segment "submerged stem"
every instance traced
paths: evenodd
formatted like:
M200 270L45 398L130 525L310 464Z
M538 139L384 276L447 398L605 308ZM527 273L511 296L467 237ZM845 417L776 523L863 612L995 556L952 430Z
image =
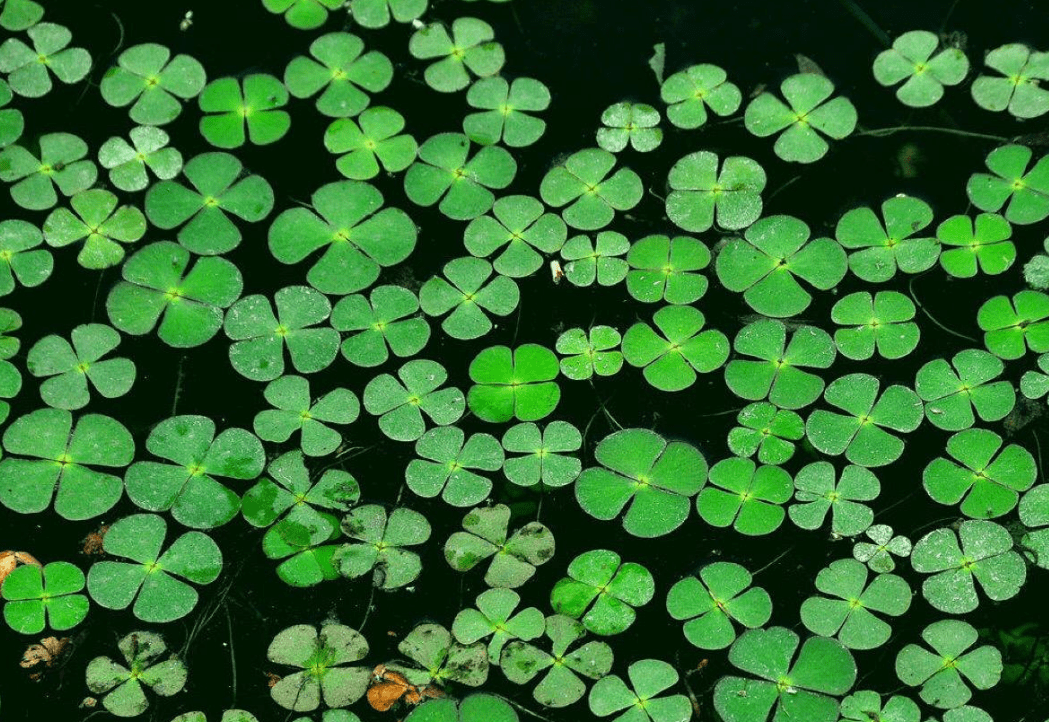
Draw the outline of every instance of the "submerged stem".
M906 125L884 128L874 128L857 131L848 137L861 137L865 136L876 137L885 137L895 133L907 131L936 132L971 138L990 140L998 142L1009 142L1009 138L1002 136L975 132L940 126L921 126Z

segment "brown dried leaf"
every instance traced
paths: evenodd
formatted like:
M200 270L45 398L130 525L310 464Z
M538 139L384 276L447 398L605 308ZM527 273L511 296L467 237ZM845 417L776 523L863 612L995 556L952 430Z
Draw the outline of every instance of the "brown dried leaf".
M54 665L64 652L71 641L69 637L60 638L51 636L40 639L40 643L30 644L26 649L19 663L23 669L37 669L28 675L31 681L38 681L46 670Z
M376 710L382 712L388 711L396 702L410 690L415 688L403 683L390 681L392 682L384 682L371 686L367 691L367 698L370 705Z
M106 524L102 524L97 531L89 534L83 539L83 553L87 555L97 555L103 553L103 545L104 537L109 529L110 525Z

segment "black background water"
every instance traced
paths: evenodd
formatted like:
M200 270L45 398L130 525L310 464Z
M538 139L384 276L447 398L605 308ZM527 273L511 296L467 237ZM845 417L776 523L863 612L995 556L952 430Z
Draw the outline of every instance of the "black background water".
M592 145L601 110L621 99L660 105L658 84L647 63L656 42L666 43L666 75L700 61L720 64L746 96L797 71L797 52L815 61L859 110L860 130L913 124L940 126L1009 137L1045 130L1042 120L1023 123L976 108L965 87L951 89L933 111L909 111L873 80L869 66L883 46L877 31L893 36L917 28L957 34L976 69L985 51L1010 41L1047 49L1049 8L1034 2L860 2L870 21L862 23L852 3L836 1L747 3L514 0L510 4L431 2L429 20L474 15L492 23L507 55L505 75L538 77L552 89L547 132L536 146L515 153L520 171L508 192L537 195L541 176L563 155ZM996 142L913 130L834 143L828 156L812 166L787 165L773 156L771 139L754 139L737 120L685 133L666 126L664 145L650 155L622 154L652 192L613 227L633 239L655 232L673 233L660 201L668 168L683 154L700 149L753 157L768 171L765 214L788 213L806 220L815 235L830 235L842 212L905 191L931 204L938 220L969 210L963 186ZM540 517L557 535L557 554L522 590L523 604L548 609L548 591L574 556L591 548L610 548L649 567L658 582L656 596L626 633L611 639L620 674L631 660L655 656L689 669L709 658L703 673L692 677L705 719L715 719L709 692L719 677L732 671L724 653L692 649L662 608L666 590L680 577L717 558L736 561L755 571L774 601L772 622L805 633L796 613L820 568L851 553L851 544L785 525L772 536L753 539L707 527L696 518L663 540L638 540L623 533L617 522L598 523L579 511L569 487L544 500ZM146 715L159 721L198 708L215 720L226 706L244 707L266 721L289 717L269 700L265 672L284 673L264 658L270 638L290 623L318 623L330 613L349 626L359 627L370 598L366 580L329 582L305 591L284 586L260 551L261 533L236 520L214 532L228 565L219 581L203 589L199 605L187 618L159 628L175 651L184 648L191 675L185 693L155 701ZM124 110L106 107L94 85L123 48L156 41L200 59L211 78L259 71L282 77L284 67L317 33L296 32L255 2L48 2L46 20L66 24L95 60L90 86L59 87L44 100L21 102L29 135L55 131L76 132L95 150L107 139L132 127ZM140 376L129 398L88 407L122 420L141 448L151 426L171 414L178 385L177 413L209 414L219 425L248 427L264 404L260 386L236 375L226 358L227 342L221 334L198 350L172 351L152 336L125 339L119 350L137 362ZM595 443L611 430L600 404L624 425L644 427L696 444L712 462L729 454L723 441L740 405L715 372L681 394L654 393L632 368L592 385L564 380L556 416L587 428L585 465ZM552 347L560 330L602 322L624 330L655 310L630 300L623 286L603 290L553 286L545 272L521 281L522 307L491 334L473 343L446 339L437 328L423 356L445 364L454 384L466 390L468 362L486 345L536 342ZM144 626L128 614L92 607L63 666L33 684L16 665L27 639L0 627L0 720L74 720L91 716L76 706L87 694L82 671L92 656L116 653L116 639ZM405 493L403 500L429 517L435 529L415 591L378 592L364 630L372 646L369 665L395 658L397 642L420 620L446 624L484 588L478 573L462 578L448 570L439 550L464 513ZM76 266L73 253L57 251L54 276L39 289L20 290L3 300L25 320L18 365L37 338L88 322L106 322L104 300L118 273L88 273ZM315 188L339 178L320 140L329 121L314 112L311 101L291 101L291 133L271 148L243 147L235 155L274 186L277 212L308 200ZM930 502L920 485L921 468L941 451L947 434L925 427L908 437L904 459L878 475L883 485L875 519L913 538L956 520L956 510ZM419 142L436 132L457 131L467 108L463 92L443 97L424 86L421 64L406 53L410 27L360 34L394 61L395 82L374 101L399 109ZM983 298L1020 289L1019 266L1041 248L1041 229L1015 228L1020 260L1002 277L955 281L938 272L887 286L915 295L941 324L978 339L974 316ZM390 204L406 209L421 228L418 246L408 262L381 277L416 288L448 260L463 255L460 224L406 201L400 177L375 180ZM362 449L341 460L361 484L367 502L393 503L413 447L384 440L367 413L346 432L349 443ZM0 547L31 551L44 561L70 560L86 570L93 559L79 554L82 539L98 522L63 522L49 513L26 518L0 509ZM861 687L888 693L901 687L892 670L896 651L938 617L918 594L887 646L857 654ZM265 247L267 222L244 227L244 243L228 256L245 273L245 296L303 282L306 266L285 267L271 260ZM829 379L860 369L908 385L922 361L981 344L959 339L920 315L923 342L912 357L892 364L837 362ZM977 628L1044 618L1045 573L1035 570L1018 599L997 606L986 601L968 618ZM1003 687L975 697L998 720L1037 719L1041 698ZM739 298L713 285L699 305L712 325L732 337L750 312ZM585 701L559 713L539 709L528 688L509 685L495 667L486 686L554 720L589 719ZM310 382L316 392L341 384L360 394L369 379L398 365L361 371L340 360ZM210 149L196 131L198 112L192 103L168 130L186 159ZM861 286L850 276L835 293L819 297L802 319L826 327L832 302ZM11 418L40 407L35 381L27 377ZM17 209L3 193L0 213L41 223L45 216ZM1034 452L1036 421L1014 437ZM136 509L125 499L104 518L110 522ZM1013 381L1034 361L1029 358L1006 369ZM468 432L492 430L470 417L460 424ZM394 719L358 706L362 719ZM191 29L178 28L187 10L194 11ZM901 176L900 153L917 173ZM535 500L496 491L499 501ZM917 593L922 577L902 571ZM166 237L151 230L139 245ZM790 463L793 471L809 459L801 455ZM341 15L324 29L342 29ZM713 247L717 233L702 236Z

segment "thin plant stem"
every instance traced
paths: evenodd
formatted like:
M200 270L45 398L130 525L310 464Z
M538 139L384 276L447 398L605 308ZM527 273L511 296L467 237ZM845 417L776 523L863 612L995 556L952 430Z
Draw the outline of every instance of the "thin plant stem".
M237 692L237 670L233 637L231 616L228 605L223 604L227 624L228 640L230 654L231 674L231 687L232 693L229 708L236 708Z
M1009 138L1001 136L939 126L926 126L905 125L892 127L864 129L851 134L848 138L867 137L886 137L895 133L911 131L924 132L935 132L977 139L992 140L998 142L1009 142Z
M882 44L888 48L891 44L891 40L889 36L859 5L855 0L839 0L844 9L851 15L865 28Z
M978 343L977 339L952 329L937 320L925 307L918 298L914 290L914 283L918 277L916 276L909 281L908 285L909 295L914 302L923 313L935 324L943 330L955 336L969 341L973 343Z

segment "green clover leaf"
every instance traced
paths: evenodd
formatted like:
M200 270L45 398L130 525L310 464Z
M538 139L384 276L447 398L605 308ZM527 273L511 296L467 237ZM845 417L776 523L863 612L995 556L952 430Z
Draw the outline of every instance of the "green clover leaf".
M896 96L902 104L912 107L921 108L933 105L942 97L945 85L952 86L961 82L968 73L969 63L963 51L955 47L945 47L937 53L940 42L936 34L922 30L913 30L902 34L896 38L891 48L881 52L875 59L873 66L874 78L882 85L888 87L904 81L896 90Z
M623 563L615 551L599 549L580 554L568 565L568 575L557 582L552 589L550 599L555 612L580 620L583 626L594 634L608 636L622 633L632 624L636 616L634 609L650 602L654 593L653 575L644 567L632 562Z
M955 354L950 364L943 358L934 359L924 364L917 372L914 389L925 403L925 415L934 426L949 431L956 431L970 427L975 421L974 410L981 420L989 422L1003 419L1015 406L1015 390L1008 380L993 381L1004 371L1004 363L997 357L981 349L966 349Z
M776 140L774 150L777 156L789 162L810 163L822 158L830 148L823 136L839 140L851 134L857 122L856 109L848 99L839 97L828 100L834 91L833 83L824 76L812 73L799 73L784 80L780 87L785 103L768 91L763 92L747 105L744 120L747 130L758 137L766 137L783 131Z
M937 228L937 237L944 246L954 246L942 250L939 263L952 277L970 278L976 275L977 269L989 275L999 275L1011 267L1016 258L1016 249L1011 239L1011 228L1008 221L996 213L981 213L974 219L964 215L955 215L942 222Z
M360 487L351 474L339 469L326 469L316 482L312 482L310 472L305 466L303 452L295 449L272 460L267 468L268 476L260 478L258 482L244 493L241 511L246 521L254 527L270 527L280 519L293 519L302 526L319 525L327 511L348 511L360 498Z
M212 146L229 150L244 145L246 138L254 145L267 145L276 142L288 132L291 123L290 114L280 109L288 103L288 90L280 80L268 74L249 74L241 79L225 77L212 81L201 92L198 98L200 109L204 114L199 124L201 134ZM318 0L305 0L312 3Z
M708 64L700 64L691 66L668 77L661 85L661 99L668 104L667 113L668 120L674 125L683 129L695 129L706 123L708 117L707 108L722 117L730 115L739 109L742 99L742 95L737 85L727 81L727 73L719 66Z
M913 546L906 536L894 536L892 527L882 524L876 524L869 527L863 534L872 542L858 542L854 545L853 552L854 558L867 564L871 570L880 573L887 573L895 570L895 562L892 556L909 557Z
M181 226L177 236L179 243L195 254L212 255L225 253L237 247L242 239L242 234L228 214L249 222L259 222L268 215L274 204L273 190L267 181L258 175L249 175L241 178L243 167L239 160L230 154L215 152L197 155L185 164L183 173L192 186L192 190L173 180L163 180L150 187L145 200L145 211L151 223L158 228L168 230Z
M986 645L972 649L978 638L978 632L969 624L959 620L947 619L930 624L921 633L922 639L934 652L915 644L909 644L898 653L895 664L896 673L901 681L910 686L921 686L919 694L924 702L941 709L952 709L965 704L971 697L972 693L966 681L977 689L989 689L999 682L1003 668L1001 654L994 646Z
M14 93L28 98L38 98L47 94L53 87L51 74L67 85L78 82L87 75L91 67L91 57L87 50L77 47L68 47L73 35L67 27L47 22L39 22L25 30L34 47L30 48L20 38L10 37L0 47L0 72L8 74L7 82Z
M999 72L1001 76L982 74L974 80L971 89L973 99L980 107L993 112L1007 111L1015 117L1023 119L1034 118L1049 112L1049 92L1039 87L1041 82L1049 80L1049 54L1032 50L1022 43L1009 43L993 49L984 58L985 65Z
M12 199L21 207L30 210L45 210L54 206L58 200L55 186L67 197L93 186L97 177L97 168L92 161L84 159L88 152L88 146L79 137L66 133L51 133L40 136L37 141L40 154L36 155L19 145L11 145L0 151L0 180L11 184L10 191Z
M275 218L269 229L269 248L275 258L283 264L298 263L320 249L325 249L307 273L307 281L320 292L335 295L345 295L365 289L377 279L381 268L394 265L406 259L414 249L418 232L416 226L404 211L391 207L383 208L383 195L372 185L357 181L337 181L323 186L312 194L313 209L299 207L286 210Z
M676 225L689 232L701 232L711 229L716 221L719 228L734 230L746 228L760 217L763 205L760 194L766 184L766 174L760 165L752 159L740 156L729 156L719 165L718 155L708 151L697 151L678 160L669 172L668 181L671 190L666 199L666 214Z
M552 254L560 250L567 236L566 226L558 215L544 212L545 208L541 202L529 196L512 195L502 197L494 203L490 215L483 215L471 220L464 232L464 245L473 256L487 258L502 250L492 263L496 273L513 278L521 278L534 274L543 264L543 256L539 253Z
M164 623L183 617L192 610L199 598L197 590L185 582L201 585L211 584L219 575L222 568L222 554L213 540L201 531L186 531L163 550L168 526L163 518L154 514L134 514L120 519L111 526L103 538L103 549L110 555L130 560L121 562L105 560L94 563L87 574L87 585L91 598L103 608L118 610L126 609L134 600L133 614L146 623Z
M517 639L528 641L538 638L545 631L545 619L541 611L535 607L529 607L514 613L520 601L520 596L510 589L493 588L479 594L475 601L476 609L470 608L461 610L454 619L451 630L453 635L460 644L469 645L490 636L487 647L488 657L491 664L498 664L502 650L508 641Z
M795 316L809 307L812 297L796 279L800 278L819 290L828 290L836 286L844 276L847 268L846 256L840 245L829 238L809 239L809 227L803 222L790 216L778 215L762 218L748 228L743 238L732 238L717 257L716 270L718 278L727 289L734 292L744 292L744 300L759 314L775 317Z
M455 641L451 633L441 625L430 623L417 624L398 646L399 651L422 667L405 667L409 679L415 679L417 684L440 683L447 680L473 687L481 686L487 679L489 668L488 656L484 645L479 642L467 645ZM447 703L451 700L440 700Z
M241 428L227 428L216 436L216 425L210 418L198 415L180 415L167 418L153 428L146 442L146 448L152 455L166 461L137 461L128 469L124 481L128 496L136 505L148 511L169 512L176 521L191 528L208 529L223 525L232 519L240 508L241 500L237 493L220 483L215 477L246 481L254 479L263 471L265 456L261 442L255 435Z
M430 538L431 526L422 514L403 507L397 507L388 513L381 505L363 505L351 509L342 521L342 532L353 541L340 545L333 558L333 562L339 573L348 578L358 578L374 570L372 585L385 590L392 590L409 584L417 578L423 567L418 554L403 547L420 545Z
M629 145L637 152L650 152L661 144L663 136L662 130L657 127L661 118L659 112L652 106L642 103L618 102L605 109L601 116L602 127L597 130L596 139L598 146L611 153L619 153Z
M846 412L841 414L820 409L813 411L807 419L806 430L810 442L823 453L831 455L844 454L851 463L867 467L887 465L899 458L904 448L904 442L886 430L908 433L920 426L922 418L922 401L910 388L900 385L891 385L879 394L881 383L875 376L863 373L855 373L840 377L828 385L824 393L825 402Z
M736 418L741 425L731 429L728 435L728 445L731 453L742 458L757 455L758 461L763 464L783 464L793 456L795 447L794 442L804 438L804 423L801 417L793 411L780 409L768 402L756 402L744 407Z
M325 130L324 143L329 152L340 156L336 161L336 167L342 175L351 180L367 180L379 175L380 167L389 173L395 173L405 170L417 159L418 146L414 137L408 134L400 134L405 125L405 119L396 111L383 105L366 109L356 119L339 118Z
M772 603L768 593L761 587L750 587L754 577L743 566L729 562L716 562L702 566L697 576L687 576L675 583L667 593L666 608L672 618L679 621L684 620L683 633L691 644L701 649L722 649L730 645L737 637L733 620L746 628L761 628L771 617Z
M81 520L96 517L111 509L121 497L123 490L121 479L108 470L126 467L134 457L135 443L123 424L109 417L96 414L84 414L75 419L69 411L62 409L39 409L16 419L6 427L3 438L4 448L9 455L0 462L0 502L10 509L23 514L41 512L53 503L56 513L64 519Z
M546 121L529 114L546 110L550 103L550 93L546 85L532 78L517 77L510 83L502 77L497 76L477 79L467 92L467 103L480 111L466 116L463 121L463 131L473 142L483 145L490 145L501 142L506 146L516 148L529 146L537 141L546 130Z
M730 457L719 461L710 468L709 483L696 497L696 507L702 519L714 527L722 528L731 526L742 534L753 536L769 534L781 525L786 514L781 505L790 499L793 486L789 474L780 467L765 465L758 467L752 460L738 457Z
M826 596L811 596L803 602L800 612L801 620L810 631L824 637L835 637L847 648L864 650L877 648L887 642L892 632L890 625L874 612L893 617L902 616L910 607L911 593L905 579L892 574L878 574L868 583L868 571L865 565L853 559L839 559L821 570L816 577L815 587Z
M122 332L134 335L143 335L156 328L158 336L171 347L185 348L199 346L212 338L222 327L224 309L232 305L243 289L243 279L237 268L230 262L218 257L198 258L190 268L191 254L183 247L167 240L147 245L125 261L121 268L123 279L113 287L106 301L106 310L112 325Z
M491 480L476 471L494 472L502 468L504 457L502 447L493 436L483 433L473 434L467 439L463 431L456 426L444 426L428 430L416 441L415 450L418 457L410 462L405 472L405 478L408 488L417 495L424 498L433 498L440 495L443 501L455 507L466 507L475 505L487 498L492 488Z
M387 360L391 351L397 358L406 358L416 355L427 345L430 337L430 327L427 321L419 316L420 302L412 292L400 286L384 285L373 289L367 299L361 294L343 297L334 307L331 314L331 324L337 331L350 333L342 340L341 354L353 364L364 367L377 367Z
M477 77L492 76L499 72L506 60L502 46L494 40L494 31L488 23L473 17L458 17L452 23L450 35L444 24L437 21L418 28L409 41L409 51L412 56L421 60L439 59L429 65L424 72L424 78L428 86L439 92L446 93L457 91L469 86L471 74Z
M1010 444L1003 449L1003 439L997 434L986 429L971 428L952 435L947 443L947 453L962 465L941 457L935 458L926 466L923 475L923 484L930 497L942 504L960 504L960 511L968 517L988 519L1001 516L1011 511L1019 502L1019 494L1034 485L1037 472L1034 457L1021 446Z
M167 697L175 695L183 689L187 680L188 671L184 662L174 655L160 661L167 648L162 638L153 632L137 631L124 636L117 644L124 661L124 665L104 656L95 657L87 664L86 677L88 689L94 694L103 695L102 704L105 709L116 716L131 717L140 715L148 709L149 701L144 692L144 687L158 695Z
M984 332L984 343L988 350L1004 360L1014 360L1023 357L1027 349L1039 354L1049 351L1049 296L1036 291L1024 290L1015 294L1012 298L1002 295L992 297L983 303L978 312L977 323Z
M120 344L120 334L111 327L101 324L84 324L74 328L70 334L72 343L57 335L52 334L41 339L29 351L26 358L26 368L33 376L47 378L40 385L41 398L49 407L73 410L87 406L90 398L88 381L102 398L116 398L128 393L136 378L136 367L133 361L123 357L101 360Z
M20 285L28 288L40 285L50 277L54 263L52 254L48 250L36 247L42 245L44 238L39 229L31 223L16 219L0 220L0 295L7 295L16 289L16 278Z
M849 266L853 273L863 280L874 283L887 281L893 277L897 269L909 274L919 273L933 266L939 257L939 244L936 237L912 237L931 223L933 216L931 207L922 200L899 194L880 205L884 224L869 207L855 208L844 214L838 222L835 233L837 240L844 247L853 251L849 256Z
M848 358L862 361L871 358L875 352L887 359L905 358L917 345L920 337L920 329L913 320L916 314L915 304L905 295L896 291L879 291L872 297L868 291L860 291L848 295L836 302L831 311L831 319L837 324L845 327L834 331L834 342L840 352Z
M1004 216L1009 223L1020 224L1035 223L1049 216L1049 156L1044 156L1028 171L1033 152L1029 147L1018 145L1006 145L995 149L986 158L986 166L994 174L974 173L969 179L966 188L969 199L982 211L996 212L1005 207Z
M470 140L461 133L438 133L423 143L418 152L419 159L408 169L404 179L404 190L410 201L426 208L437 204L440 211L453 220L471 220L487 212L494 205L495 197L491 189L502 190L512 182L517 170L517 163L505 149L497 146L484 146L470 158Z
M469 571L485 560L491 558L484 579L486 585L495 588L518 588L533 577L537 567L548 561L555 553L555 540L549 529L539 522L529 522L510 535L508 529L511 511L504 503L474 508L464 516L462 524L464 531L457 531L450 535L443 548L445 559L454 570L461 572Z
M580 676L592 679L599 679L609 672L613 663L613 652L608 644L599 640L576 644L586 636L586 629L580 622L559 614L547 617L545 635L550 641L550 652L521 641L512 641L504 647L500 660L500 666L508 679L515 684L525 684L545 672L533 691L533 698L542 705L557 709L570 705L581 699L586 692L586 687Z
M371 680L371 669L365 666L344 666L363 659L369 651L368 641L361 633L345 625L326 623L319 629L313 625L301 624L285 628L274 637L267 650L267 660L301 670L286 675L270 688L271 698L283 708L297 712L309 712L318 708L322 698L328 707L337 708L348 706L363 697Z
M566 455L562 452L576 452L582 447L582 435L576 427L564 421L556 420L548 423L542 432L537 425L531 422L520 423L508 429L501 440L502 445L506 452L525 454L524 456L507 456L503 468L504 473L508 480L517 485L530 487L540 483L545 487L555 488L568 485L578 477L582 467L578 457Z
M573 380L588 380L595 374L599 376L611 376L618 372L623 364L623 354L616 350L621 341L621 336L617 330L608 326L598 325L590 328L589 333L579 328L570 329L559 336L555 344L555 350L564 357L560 362L561 374Z
M287 349L292 365L298 373L309 374L323 370L333 362L339 350L340 339L338 331L328 326L317 326L327 321L332 308L326 296L307 286L289 286L275 291L272 304L266 296L259 294L244 297L231 306L226 315L224 326L225 333L233 341L228 350L230 361L236 371L246 377L256 381L270 381L282 375L285 369L284 350Z
M690 306L664 306L653 315L653 322L661 333L657 334L647 323L639 322L630 327L623 336L622 347L625 361L635 367L642 368L645 379L655 388L669 392L684 390L696 382L697 373L710 373L727 361L729 350L728 338L720 331L715 329L702 330L706 320L702 312Z
M438 426L446 426L455 423L465 411L466 401L461 391L455 387L438 389L448 378L446 370L438 363L423 359L414 359L404 364L397 372L397 380L391 374L383 374L372 379L364 389L363 404L369 413L380 417L379 426L385 435L392 439L400 441L416 441L426 431L422 411Z
M595 450L595 459L602 466L586 468L580 475L575 486L576 499L585 512L598 519L611 521L630 504L623 518L624 529L634 536L649 538L666 535L683 524L689 513L691 505L690 498L699 492L706 480L707 462L698 450L683 442L669 442L654 432L644 429L625 429L604 437Z
M628 293L637 300L650 303L664 300L672 304L690 304L700 299L706 292L708 285L707 277L695 272L708 267L711 258L709 250L702 242L687 236L678 236L672 239L664 235L649 235L633 243L627 256L627 262L631 268L626 277Z
M51 562L42 568L31 564L16 568L3 580L2 595L5 602L3 613L5 621L12 629L23 634L38 634L48 627L56 631L64 631L75 627L86 617L88 610L88 598L80 593L85 587L85 576L79 568L67 562Z
M995 602L1015 597L1026 580L1026 566L1022 558L1013 548L1013 539L1005 528L994 522L979 520L966 520L956 530L947 528L934 529L916 542L911 557L912 565L917 572L930 575L922 584L923 597L934 607L950 614L961 614L973 611L979 604L975 581L978 581L987 597Z
M814 530L822 526L829 510L831 515L831 533L836 537L854 537L870 528L874 517L874 511L863 502L872 501L880 495L881 485L876 476L867 468L850 464L844 468L836 480L834 466L829 461L817 461L806 465L797 472L794 481L796 503L789 506L788 513L792 521L800 528Z
M434 276L425 282L419 292L420 306L427 315L434 316L446 315L441 324L442 330L452 338L467 340L482 337L494 327L486 312L498 316L507 316L516 308L521 297L516 281L501 275L493 275L493 267L488 261L472 257L462 257L448 262L443 269L444 277Z
M655 696L676 684L679 678L677 670L671 665L660 660L642 659L630 665L627 671L632 689L618 676L610 675L600 678L590 690L588 702L591 712L600 717L608 716L622 710L627 710L614 719L618 722L628 722L632 720L655 722L682 722L692 717L692 705L683 693L661 697Z
M43 226L44 239L51 247L63 247L82 240L84 244L77 255L77 261L82 267L95 270L116 266L124 259L125 253L122 243L134 243L144 235L146 230L146 219L142 212L133 206L125 205L117 208L118 200L114 194L102 189L89 189L75 194L70 201L73 211L63 208L55 209L46 219Z
M561 249L561 258L566 261L563 271L566 278L575 286L591 286L595 281L601 286L613 286L625 278L629 269L627 262L622 257L632 246L625 236L615 231L599 231L594 241L587 235L578 235L568 239Z
M836 356L835 347L828 334L821 329L810 326L796 327L788 343L786 325L778 320L764 319L750 323L738 333L734 342L735 351L741 356L759 359L733 358L725 368L725 382L733 393L747 400L758 401L766 398L779 408L797 410L814 402L823 391L825 383L820 376L802 369L809 368L822 369L830 367Z
M839 697L851 688L857 676L857 668L851 653L837 640L816 636L807 638L799 651L799 637L793 632L782 627L746 630L736 641L729 652L729 661L739 669L755 676L745 677L730 675L720 678L714 690L714 708L724 719L736 722L751 719L766 719L775 707L775 719L801 718L814 722L834 722L838 717Z
M115 65L107 71L101 82L100 90L105 101L116 108L131 105L130 116L132 121L143 126L158 126L172 122L181 113L182 105L179 99L188 100L197 97L206 84L206 70L197 60L188 55L180 54L172 58L170 50L164 46L152 42L133 46L122 52Z
M360 404L353 392L343 388L335 388L314 401L311 400L309 381L301 376L287 375L270 382L264 390L265 399L276 408L262 410L254 418L253 427L256 434L265 441L285 443L295 431L301 431L300 443L303 453L309 456L325 456L334 452L342 441L342 435L327 424L350 424L359 416Z
M183 157L176 148L167 147L171 137L163 130L153 126L137 126L129 132L131 143L118 136L111 137L99 148L98 159L101 166L109 171L110 182L118 189L129 192L143 190L150 184L147 168L160 180L169 180L177 176L183 166Z
M563 220L571 227L585 231L598 230L608 225L613 219L616 211L628 211L639 203L644 192L639 176L628 168L621 168L609 175L616 161L615 156L607 151L599 148L589 148L577 152L545 174L541 182L540 195L545 203L555 208L567 206L561 213Z
M555 380L559 371L557 359L552 351L536 344L525 344L512 349L506 346L489 347L479 352L469 366L469 375L474 384L468 391L467 402L472 412L483 421L499 423L515 418L520 421L536 421L549 415L557 405L561 395L559 387Z
M387 57L378 51L364 52L364 43L358 36L342 32L334 32L319 37L310 44L310 57L298 55L290 61L285 70L284 83L292 97L309 98L319 93L315 103L317 110L323 115L339 118L357 115L371 103L368 93L378 93L390 85L393 75L393 66Z

